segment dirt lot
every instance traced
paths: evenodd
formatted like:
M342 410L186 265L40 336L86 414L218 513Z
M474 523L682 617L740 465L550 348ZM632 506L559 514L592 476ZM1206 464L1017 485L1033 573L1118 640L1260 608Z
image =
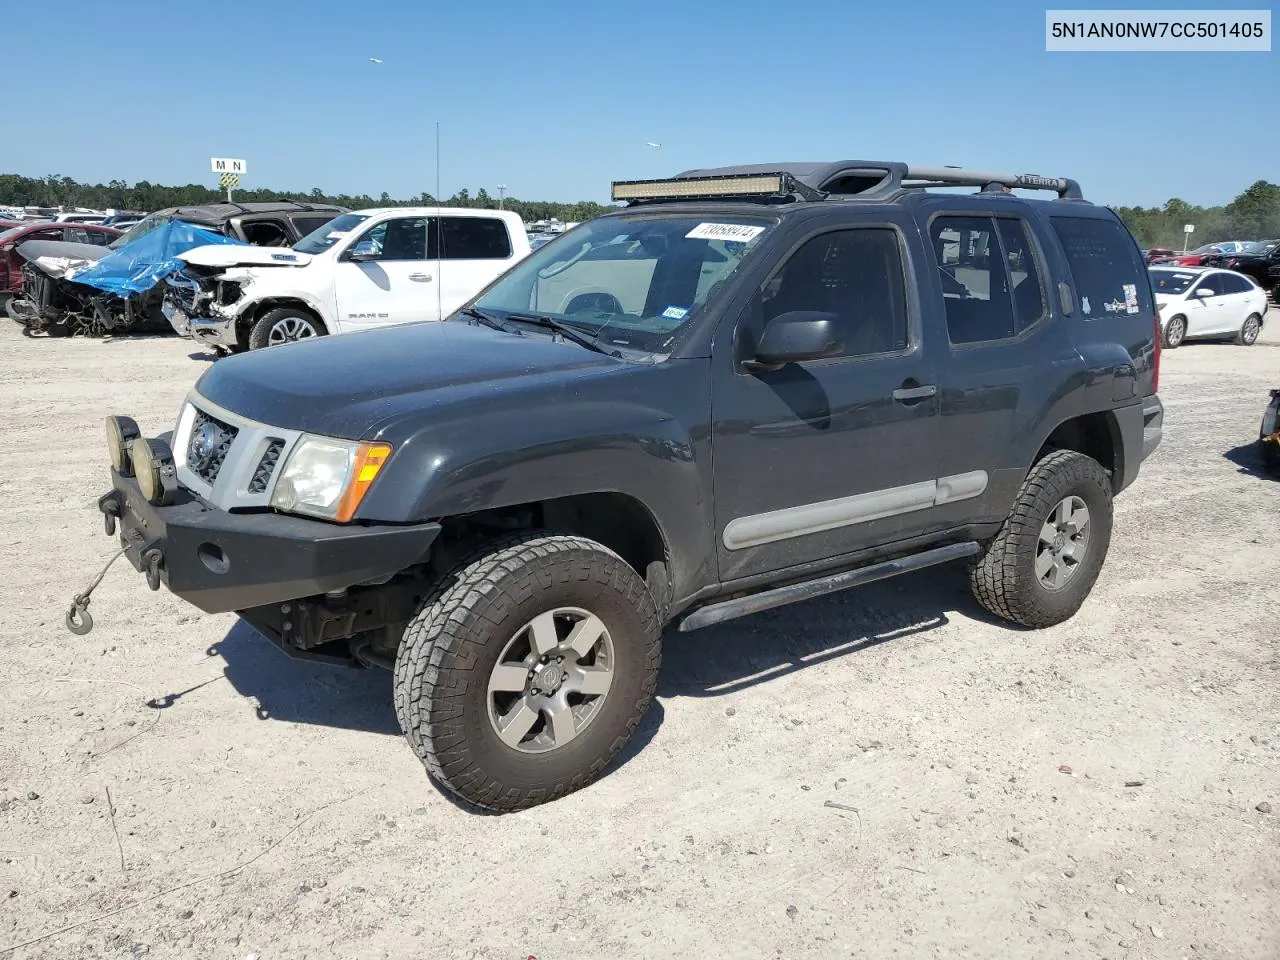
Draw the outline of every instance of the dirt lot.
M983 615L969 598L961 570L939 569L668 641L658 702L621 764L592 788L533 811L497 818L460 810L432 786L396 730L388 674L296 664L230 616L202 616L117 563L92 601L98 628L82 639L63 629L64 609L112 551L93 501L104 489L103 414L132 412L148 433L166 429L184 393L211 360L173 337L113 342L29 340L0 323L0 955L17 957L383 958L742 957L1280 957L1280 486L1259 473L1250 448L1271 386L1280 386L1280 313L1257 347L1191 345L1167 354L1161 383L1167 411L1165 443L1118 505L1111 553L1093 597L1070 623L1041 633L1018 632Z

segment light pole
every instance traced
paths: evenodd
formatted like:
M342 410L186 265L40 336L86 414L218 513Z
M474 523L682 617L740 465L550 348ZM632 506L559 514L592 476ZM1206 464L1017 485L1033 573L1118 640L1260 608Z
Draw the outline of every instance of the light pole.
M500 210L504 209L504 202L505 192L508 186L504 184L498 184L497 187L500 196L499 201L499 208Z

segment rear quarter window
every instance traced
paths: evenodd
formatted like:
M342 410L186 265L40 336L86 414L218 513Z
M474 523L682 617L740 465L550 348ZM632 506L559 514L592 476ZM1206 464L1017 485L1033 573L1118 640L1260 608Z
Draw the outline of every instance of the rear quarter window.
M1138 250L1125 228L1115 220L1055 215L1051 220L1056 234L1063 248L1071 273L1080 312L1088 319L1140 316L1150 317L1153 310L1149 277Z

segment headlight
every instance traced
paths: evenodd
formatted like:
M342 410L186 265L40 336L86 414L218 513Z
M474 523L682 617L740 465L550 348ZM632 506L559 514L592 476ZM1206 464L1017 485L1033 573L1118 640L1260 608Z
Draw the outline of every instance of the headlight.
M290 452L272 494L271 505L282 511L306 514L346 523L351 519L368 489L391 454L391 448L388 444L359 442L304 435Z

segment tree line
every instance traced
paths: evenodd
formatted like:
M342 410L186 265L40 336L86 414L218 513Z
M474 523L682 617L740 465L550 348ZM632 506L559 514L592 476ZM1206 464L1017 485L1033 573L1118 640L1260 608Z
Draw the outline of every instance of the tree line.
M1170 199L1162 207L1116 207L1117 212L1143 247L1160 247L1181 249L1184 241L1184 226L1190 224L1195 228L1186 244L1191 248L1212 242L1234 240L1266 240L1280 238L1280 186L1260 179L1224 206L1208 207L1195 206L1177 198Z
M1190 247L1221 240L1255 240L1280 238L1280 186L1260 179L1224 206L1200 207L1174 197L1159 207L1119 207L1115 209L1143 247L1182 247L1185 224L1196 226L1189 243ZM197 184L165 186L139 181L131 185L119 179L105 184L82 184L68 177L53 175L37 178L0 173L0 205L107 208L144 212L175 206L217 203L225 197L221 191ZM352 209L386 206L433 206L438 202L427 192L404 199L393 199L384 191L377 199L366 194L327 194L318 187L306 192L263 189L236 189L233 196L241 202L291 200L334 204ZM519 214L527 222L554 218L568 222L588 220L613 208L589 201L574 202L532 201L506 196L500 205ZM500 200L482 187L473 195L465 188L441 202L447 206L498 209Z
M37 178L0 173L0 205L106 209L148 212L170 207L216 203L225 200L224 191L197 184L166 186L139 181L131 185L122 180L113 180L106 184L82 184L69 177L54 175ZM376 198L366 194L327 194L318 187L308 191L290 191L236 188L232 196L238 203L283 200L333 204L351 209L402 206L433 206L438 203L431 194L424 192L406 199L394 199L384 192ZM552 218L567 222L579 222L599 215L611 208L591 201L570 202L534 201L507 196L501 200L502 207L517 213L528 223ZM441 202L446 206L498 209L501 199L481 188L473 195L465 188Z

